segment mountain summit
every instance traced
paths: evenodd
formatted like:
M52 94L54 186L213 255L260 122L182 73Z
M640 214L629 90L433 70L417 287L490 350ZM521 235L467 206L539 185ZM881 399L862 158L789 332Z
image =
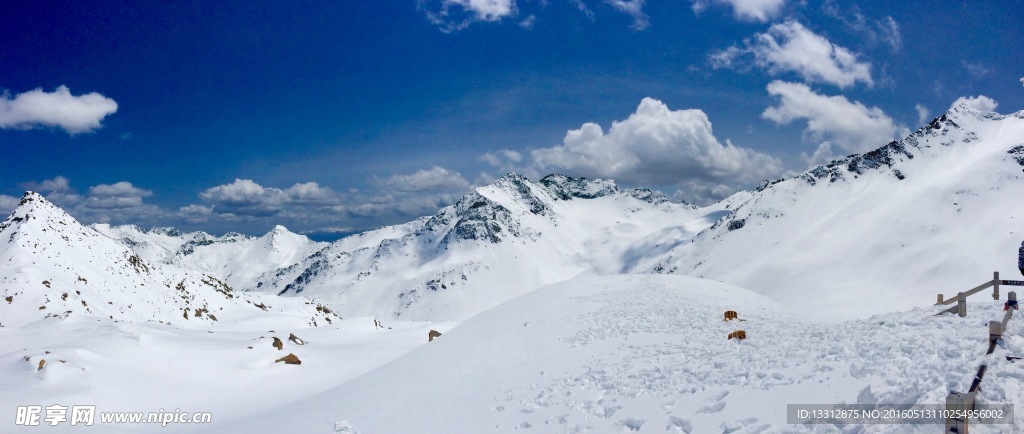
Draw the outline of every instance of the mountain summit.
M215 276L164 264L147 261L126 245L85 226L37 193L26 192L15 210L0 225L0 285L4 299L0 304L0 326L14 327L48 318L98 318L134 322L151 321L193 327L253 314L268 307L257 295L237 292ZM297 299L272 304L305 317L311 322L326 316Z

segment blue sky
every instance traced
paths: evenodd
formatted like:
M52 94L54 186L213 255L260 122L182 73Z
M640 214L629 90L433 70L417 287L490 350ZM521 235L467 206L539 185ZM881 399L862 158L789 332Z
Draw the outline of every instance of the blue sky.
M836 157L872 149L912 131L964 96L981 109L1009 113L1024 109L1024 10L1017 1L963 2L861 2L765 0L632 1L620 0L412 0L381 2L20 2L6 5L0 27L0 212L12 209L23 190L36 189L83 221L260 233L278 224L323 238L424 216L510 170L535 178L551 172L616 179L622 186L652 186L675 200L706 202Z

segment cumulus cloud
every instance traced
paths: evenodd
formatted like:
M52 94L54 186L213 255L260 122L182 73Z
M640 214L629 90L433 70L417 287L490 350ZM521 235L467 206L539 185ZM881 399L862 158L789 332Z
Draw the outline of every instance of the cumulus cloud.
M648 185L680 185L686 182L699 182L705 184L727 184L732 186L759 181L780 174L783 169L778 159L753 150L739 147L727 141L723 144L713 135L711 123L704 112L696 109L684 110L670 110L663 102L650 98L644 98L635 112L625 120L614 122L607 133L596 123L585 123L578 129L568 131L561 145L531 151L534 168L544 171L559 170L578 176L610 178L629 183Z
M138 212L149 206L143 203L143 198L153 195L153 192L136 187L129 182L123 181L112 184L100 184L93 186L88 189L88 196L81 205L82 207L93 210L118 210L133 209ZM158 210L152 209L146 209L145 212L155 212Z
M272 216L280 213L287 207L291 205L316 205L325 206L336 205L341 199L340 195L327 187L323 187L314 182L302 183L297 183L285 189L269 187L264 187L249 179L236 179L232 183L215 186L200 192L199 197L203 200L211 204L213 212L255 217L263 217ZM294 211L300 211L297 206Z
M774 81L767 86L769 94L779 98L779 105L767 108L761 116L780 124L786 124L799 120L806 120L805 134L812 141L829 140L835 146L848 153L859 153L880 147L897 136L907 134L906 128L898 125L878 107L869 108L858 102L852 102L843 96L828 96L816 93L805 84Z
M10 213L19 205L20 199L12 196L0 195L0 215L6 215Z
M374 178L373 183L379 186L402 192L456 191L469 190L470 184L460 174L438 166L434 167L417 171L411 174L397 174L384 178Z
M840 157L834 154L832 147L832 143L829 141L825 141L820 143L814 152L809 155L805 152L801 152L801 159L810 166L813 166L827 163Z
M713 5L721 5L731 7L736 18L742 21L749 21L766 22L778 15L785 4L785 0L692 0L692 8L697 15Z
M463 29L475 22L497 22L506 17L516 16L517 12L515 0L418 0L418 6L423 11L430 22L438 26L441 31L448 33L458 31Z
M754 35L752 39L745 40L742 46L737 45L709 54L709 62L713 68L745 69L752 65L765 70L772 75L788 72L796 73L808 82L830 83L843 89L860 81L870 86L874 84L871 74L871 64L858 61L857 55L845 48L834 44L795 21L787 21L771 26L767 32Z
M645 0L605 0L608 4L618 11L628 15L633 18L633 24L630 26L635 30L644 30L650 26L648 17L643 11L643 5Z
M918 126L923 126L928 121L930 116L930 112L927 108L920 104L916 104L915 109L918 115Z
M950 106L953 108L963 105L976 111L989 112L995 111L998 105L998 103L992 98L983 95L979 95L976 97L973 96L969 97L960 97Z
M89 195L96 197L147 197L152 195L151 191L146 190L135 187L131 183L124 181L111 184L100 184L89 188Z
M170 214L158 206L145 203L143 198L153 196L151 191L139 188L126 181L109 184L98 184L88 188L85 195L79 194L66 177L57 176L53 178L38 182L28 182L21 185L27 189L39 192L50 201L71 214L84 223L139 223L140 218L154 221L167 218Z
M1022 77L1018 80L1020 81L1023 86L1024 84L1024 77Z
M57 176L53 178L39 182L34 181L23 183L22 186L28 190L31 190L39 192L56 192L63 193L71 191L70 182L66 177L61 176Z
M67 87L62 85L52 92L46 92L41 88L19 94L12 99L6 91L0 98L0 128L9 129L31 129L39 126L60 128L73 135L92 131L101 127L101 121L107 116L117 111L118 105L114 100L95 92L74 97Z

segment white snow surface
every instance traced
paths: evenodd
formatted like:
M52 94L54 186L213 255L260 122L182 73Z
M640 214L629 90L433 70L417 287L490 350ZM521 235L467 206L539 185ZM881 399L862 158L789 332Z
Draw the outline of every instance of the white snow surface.
M968 318L932 316L938 308L922 308L837 324L815 322L764 297L733 285L687 277L648 275L583 277L547 287L503 304L466 321L434 341L386 365L325 392L227 427L226 432L342 432L379 433L579 432L796 433L935 433L942 425L788 425L786 419L786 404L829 403L943 404L948 390L966 391L980 362L990 366L978 401L989 403L1024 403L1024 363L1009 363L1003 355L1024 352L1023 323L1015 318L1000 349L986 358L987 320L1001 316L1000 306L990 301L970 304ZM1014 432L1024 424L1024 414L1016 414L1013 425L971 425L972 432ZM748 338L742 342L725 338L736 329L745 329ZM723 311L736 310L743 322L724 322Z

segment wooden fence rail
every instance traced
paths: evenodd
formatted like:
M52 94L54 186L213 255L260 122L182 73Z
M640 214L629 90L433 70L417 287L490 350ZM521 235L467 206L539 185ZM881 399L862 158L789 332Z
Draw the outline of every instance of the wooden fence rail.
M989 287L994 287L993 297L995 301L999 299L998 289L1000 285L1024 286L1024 281L1000 280L998 272L995 272L991 281L965 292L959 292L956 298L943 301L942 294L938 295L937 306L957 302L957 306L942 311L938 315L945 313L956 313L962 317L966 316L966 297ZM987 368L987 364L981 364L978 369L967 392L963 393L952 391L946 397L946 409L957 411L974 410L976 401L976 397ZM993 354L1017 306L1016 292L1011 291L1007 295L1006 311L1001 321L993 320L989 322L989 338L987 354ZM962 418L948 417L945 422L945 434L968 434L969 418ZM1012 361L1020 358L1007 356L1007 360ZM955 411L949 414L957 414Z
M993 300L1000 300L999 289L1001 285L1010 286L1024 286L1024 281L1008 280L1000 280L998 271L993 273L993 279L967 291L958 293L956 297L949 299L944 299L941 293L937 295L937 300L936 305L948 305L954 303L958 304L935 315L941 315L947 313L955 313L962 317L966 317L966 298L992 286L993 290Z

